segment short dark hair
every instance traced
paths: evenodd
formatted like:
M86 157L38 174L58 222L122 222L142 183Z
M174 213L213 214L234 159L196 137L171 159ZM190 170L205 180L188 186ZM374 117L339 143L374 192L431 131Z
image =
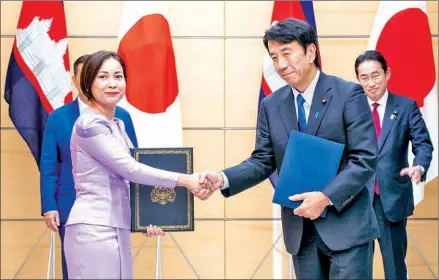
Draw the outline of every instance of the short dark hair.
M317 37L316 32L313 27L304 21L293 18L288 18L278 22L265 31L265 34L263 38L263 43L268 52L268 41L275 41L283 44L287 44L295 41L301 45L304 49L305 53L308 45L313 44L318 48ZM318 49L316 49L316 57L314 63L319 69L320 67L319 56Z
M381 53L375 50L367 50L362 54L358 56L355 62L355 71L357 78L358 76L358 68L360 64L366 61L375 61L381 64L381 66L385 73L386 73L388 68L386 59L384 57Z
M78 69L79 65L84 63L89 56L88 54L84 55L83 55L77 58L74 63L74 75L76 76L78 72Z
M112 58L116 60L120 63L122 67L125 80L127 79L126 70L126 66L124 61L120 55L117 52L101 50L92 54L88 57L84 63L81 73L80 80L80 86L82 91L89 101L94 99L91 89L94 81L104 61L110 58Z

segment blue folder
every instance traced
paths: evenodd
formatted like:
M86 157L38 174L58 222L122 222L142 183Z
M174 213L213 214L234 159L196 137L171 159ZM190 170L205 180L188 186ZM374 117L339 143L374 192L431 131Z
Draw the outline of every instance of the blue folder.
M289 200L290 196L307 192L318 191L322 191L332 180L337 174L344 148L343 144L296 131L292 131L288 143L280 172L273 199L273 203L294 209L298 207L303 201L294 202ZM321 217L325 216L326 211L324 211Z

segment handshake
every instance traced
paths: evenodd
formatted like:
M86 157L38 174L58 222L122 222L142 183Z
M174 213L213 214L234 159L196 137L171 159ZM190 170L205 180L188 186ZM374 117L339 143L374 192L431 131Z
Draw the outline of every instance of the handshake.
M185 187L195 196L201 200L206 200L217 190L224 186L224 179L221 173L217 172L206 171L202 173L195 173L191 175L181 175L181 185Z

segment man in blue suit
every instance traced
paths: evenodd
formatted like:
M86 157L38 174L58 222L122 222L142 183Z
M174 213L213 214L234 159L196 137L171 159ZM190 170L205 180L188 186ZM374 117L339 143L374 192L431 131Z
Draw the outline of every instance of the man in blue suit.
M225 197L233 196L254 186L266 179L276 170L280 172L289 137L292 130L298 131L340 143L345 145L337 176L320 192L303 193L289 198L295 201L304 201L297 209L283 207L281 211L284 241L288 252L293 255L293 262L297 279L372 279L372 242L380 235L367 184L375 172L377 157L377 144L373 121L364 92L361 86L321 72L318 58L316 33L310 25L297 19L287 19L277 23L266 31L263 41L277 72L288 84L262 100L259 110L255 148L250 158L238 165L219 172L208 172L202 175L222 191ZM326 209L326 217L321 217L322 212Z
M407 269L405 261L407 249L407 234L406 230L407 218L413 214L414 206L412 180L416 183L424 181L432 158L433 147L427 128L417 104L414 100L388 92L387 83L391 74L391 70L382 54L373 50L369 50L357 58L355 62L355 69L358 80L363 87L367 97L377 132L379 153L378 164L376 175L371 182L373 186L373 204L378 222L381 235L378 239L383 260L385 275L385 279L407 279ZM412 145L412 150L415 156L413 165L409 168L408 157L409 141Z
M65 260L63 248L64 232L64 225L67 221L71 209L75 200L76 194L74 186L70 148L70 140L74 123L88 103L87 99L81 91L80 86L80 80L81 68L88 56L87 54L78 58L74 64L74 76L72 76L72 81L78 91L78 96L74 101L63 106L57 109L49 115L43 139L41 160L40 165L40 179L42 214L48 227L55 232L59 232L62 246L62 265L63 279L68 279L67 267ZM125 123L126 132L134 146L137 147L137 141L132 120L128 112L118 106L114 115Z

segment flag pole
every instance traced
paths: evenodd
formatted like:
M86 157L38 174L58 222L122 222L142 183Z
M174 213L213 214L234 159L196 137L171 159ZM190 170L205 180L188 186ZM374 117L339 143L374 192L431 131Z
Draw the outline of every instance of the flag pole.
M52 255L52 279L56 279L56 275L55 262L56 261L55 258L56 245L55 240L55 232L52 231L51 233L51 237Z
M292 254L289 258L289 279L293 279L293 275L294 269L292 259Z
M48 258L47 277L45 278L50 279L55 279L55 255L55 232L51 231L50 240L49 254Z
M156 279L161 279L161 237L162 236L158 235L157 244L157 252L156 269Z

